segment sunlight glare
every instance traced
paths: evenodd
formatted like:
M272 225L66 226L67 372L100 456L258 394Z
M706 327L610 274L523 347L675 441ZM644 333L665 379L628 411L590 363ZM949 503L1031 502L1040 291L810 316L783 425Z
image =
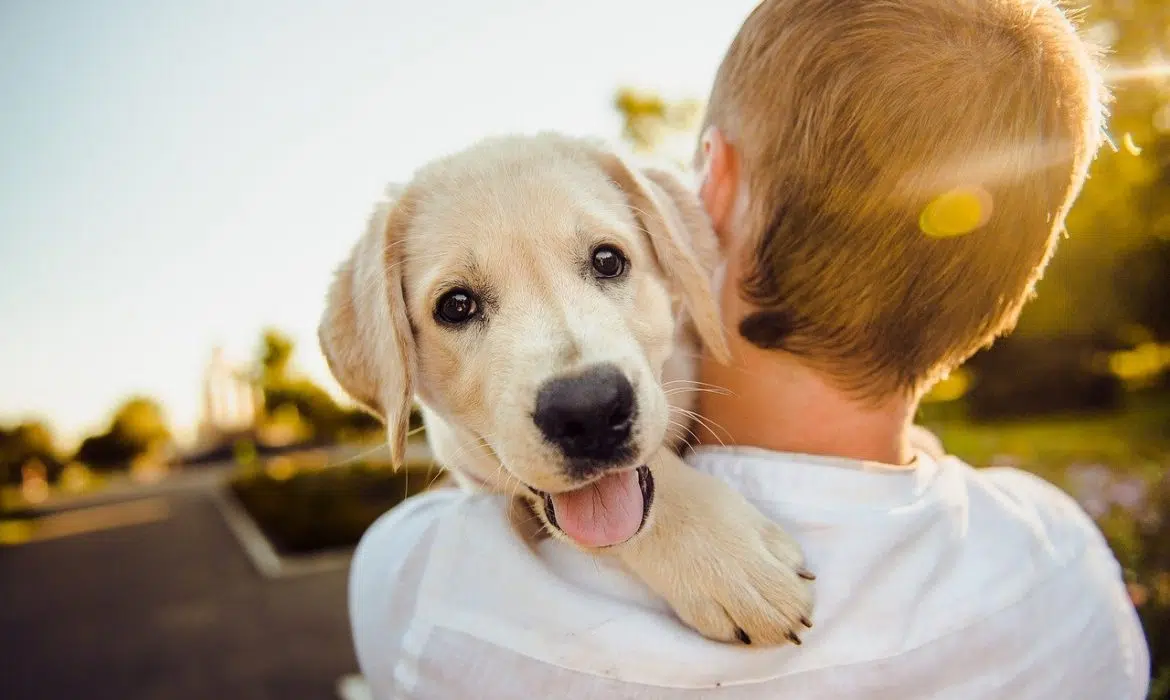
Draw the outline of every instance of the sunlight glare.
M964 235L973 231L987 223L992 213L992 199L990 193L979 187L958 187L935 197L923 210L919 219L919 226L925 235L935 238L946 238Z
M1170 61L1160 61L1145 65L1112 68L1105 72L1106 81L1111 84L1118 84L1146 80L1156 80L1170 78Z
M1126 132L1123 137L1123 144L1127 152L1128 152L1132 155L1137 156L1141 154L1142 148L1135 143L1132 133Z

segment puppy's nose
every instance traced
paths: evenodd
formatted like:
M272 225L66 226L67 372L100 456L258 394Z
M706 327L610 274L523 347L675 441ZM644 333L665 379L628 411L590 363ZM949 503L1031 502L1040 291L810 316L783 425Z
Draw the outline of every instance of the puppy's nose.
M635 407L633 386L616 366L607 364L594 367L577 376L549 380L539 389L533 421L547 440L560 448L567 458L603 461L616 461L627 451Z

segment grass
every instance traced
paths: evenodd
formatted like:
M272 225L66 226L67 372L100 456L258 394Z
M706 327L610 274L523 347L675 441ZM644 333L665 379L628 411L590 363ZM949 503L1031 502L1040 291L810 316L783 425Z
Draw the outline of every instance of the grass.
M960 408L935 405L924 406L919 420L938 435L948 451L975 466L1020 466L1064 487L1064 470L1073 465L1100 464L1118 472L1155 480L1170 466L1170 397L1134 397L1122 412L1102 415L1072 415L983 423L967 420Z

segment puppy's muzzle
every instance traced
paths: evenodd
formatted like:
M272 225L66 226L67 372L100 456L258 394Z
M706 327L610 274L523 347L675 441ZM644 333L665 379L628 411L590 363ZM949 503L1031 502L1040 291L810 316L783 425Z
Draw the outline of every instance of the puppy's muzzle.
M631 435L636 413L634 388L621 370L610 363L592 367L575 376L557 378L547 381L538 391L533 420L546 440L557 447L583 477L596 470L625 463L633 457Z

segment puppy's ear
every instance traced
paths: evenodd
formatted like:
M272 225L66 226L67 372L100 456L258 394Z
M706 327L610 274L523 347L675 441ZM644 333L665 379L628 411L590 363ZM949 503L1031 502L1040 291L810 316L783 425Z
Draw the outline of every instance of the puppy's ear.
M320 345L331 371L344 390L386 424L392 463L397 466L403 462L412 401L415 364L415 349L403 293L402 272L403 242L410 215L409 200L381 201L371 216L364 234L339 269L328 293L325 310L318 329Z
M631 167L617 154L601 151L599 158L606 173L625 193L631 204L632 210L646 233L660 265L674 289L681 294L684 305L703 343L717 360L727 362L730 356L719 307L713 292L711 282L719 255L717 237L696 196L669 173L654 169L639 170Z

